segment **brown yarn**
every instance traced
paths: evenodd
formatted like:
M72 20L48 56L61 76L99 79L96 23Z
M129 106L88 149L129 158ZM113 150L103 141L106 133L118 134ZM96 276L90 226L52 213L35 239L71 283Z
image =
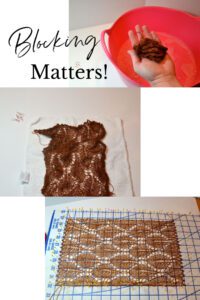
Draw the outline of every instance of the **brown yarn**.
M75 126L71 126L64 124L60 125L60 124L48 129L35 130L34 133L44 135L51 138L49 145L43 150L46 168L46 173L42 190L42 194L46 196L110 196L111 194L109 190L109 178L106 172L105 164L106 154L106 145L100 141L107 135L104 126L100 123L93 121L86 121L83 125Z
M158 42L154 40L147 38L145 38L141 40L139 44L134 46L134 50L135 50L137 54L141 61L142 58L146 58L155 62L160 63L165 57L168 49L162 45Z
M185 285L180 252L174 221L134 220L121 220L82 218L73 219L69 218L66 223L59 260L56 282L56 286L114 286L125 285L129 286L133 285L146 286L181 286Z

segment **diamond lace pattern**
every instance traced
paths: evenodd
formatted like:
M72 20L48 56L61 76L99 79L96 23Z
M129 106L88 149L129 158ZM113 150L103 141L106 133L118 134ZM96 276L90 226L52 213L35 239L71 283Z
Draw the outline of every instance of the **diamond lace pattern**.
M88 121L78 127L60 124L48 129L35 130L34 133L44 135L51 138L49 145L43 150L46 168L46 173L42 190L42 194L46 196L109 196L112 194L109 190L109 178L106 172L105 164L106 156L106 145L101 141L106 134L106 132L102 124L92 121Z
M179 286L184 285L184 279L178 241L174 221L125 220L91 219L68 219L66 224L59 262L56 285L60 286L77 285L109 286L126 285L161 286Z

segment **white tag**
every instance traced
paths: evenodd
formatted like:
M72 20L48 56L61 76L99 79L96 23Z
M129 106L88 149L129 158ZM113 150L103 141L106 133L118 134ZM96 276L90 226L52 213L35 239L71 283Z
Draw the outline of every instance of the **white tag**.
M21 184L28 184L30 180L30 173L25 171L22 171L20 175L20 180Z

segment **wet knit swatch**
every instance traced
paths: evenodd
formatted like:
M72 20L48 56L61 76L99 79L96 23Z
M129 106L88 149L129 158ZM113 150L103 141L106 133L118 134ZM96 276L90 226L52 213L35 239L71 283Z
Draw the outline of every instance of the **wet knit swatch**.
M154 40L147 38L143 39L142 39L139 44L134 46L134 50L135 50L137 54L141 61L142 58L146 58L155 62L160 63L165 57L168 49L162 45L158 42Z
M109 178L106 172L105 164L106 154L106 145L101 141L106 134L103 124L92 121L88 121L81 125L77 126L61 125L58 124L51 128L47 129L35 130L34 133L44 135L51 138L49 145L43 149L46 168L46 173L44 181L44 185L41 191L43 195L48 196L110 196L111 194L109 190Z
M184 276L182 268L182 263L175 225L174 221L125 220L121 220L82 218L73 219L69 218L66 223L59 260L56 283L57 286L117 286L121 285L128 286L134 285L145 286L184 286Z

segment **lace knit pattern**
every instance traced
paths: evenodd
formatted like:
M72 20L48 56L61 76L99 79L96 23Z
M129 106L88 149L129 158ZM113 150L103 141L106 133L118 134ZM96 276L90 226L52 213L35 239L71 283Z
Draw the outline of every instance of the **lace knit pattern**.
M71 286L75 285L80 286L113 286L124 285L129 286L133 285L148 286L184 286L184 277L182 267L182 263L175 225L174 221L123 220L81 218L73 219L69 218L66 224L59 259L56 286Z
M46 172L44 181L44 185L41 191L44 196L110 196L111 192L109 190L109 178L106 172L105 162L106 158L106 145L101 141L106 134L104 126L100 123L92 121L88 121L83 124L78 126L71 126L63 124L58 124L52 128L35 130L34 133L44 135L51 138L49 145L43 149L46 168Z

